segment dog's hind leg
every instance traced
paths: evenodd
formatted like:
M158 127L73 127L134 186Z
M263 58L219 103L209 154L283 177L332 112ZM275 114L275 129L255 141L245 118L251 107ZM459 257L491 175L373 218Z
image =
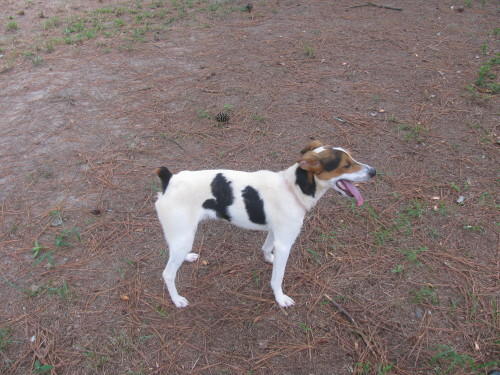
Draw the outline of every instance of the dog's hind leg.
M189 253L192 247L194 239L194 232L189 235L185 234L182 239L169 240L169 259L163 273L163 277L172 300L176 307L180 308L188 306L189 303L187 299L179 295L175 284L175 280L178 269L185 260L191 262L198 259L198 254L193 253Z
M274 236L272 231L269 231L266 239L264 244L262 248L264 255L265 260L270 263L273 263L274 257L275 256L271 253L274 247Z

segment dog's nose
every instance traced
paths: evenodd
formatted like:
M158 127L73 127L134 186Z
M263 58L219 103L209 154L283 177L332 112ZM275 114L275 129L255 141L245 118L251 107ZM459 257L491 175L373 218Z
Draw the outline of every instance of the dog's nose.
M375 168L371 168L371 166L368 172L368 173L370 177L371 178L375 176L376 174L376 170Z

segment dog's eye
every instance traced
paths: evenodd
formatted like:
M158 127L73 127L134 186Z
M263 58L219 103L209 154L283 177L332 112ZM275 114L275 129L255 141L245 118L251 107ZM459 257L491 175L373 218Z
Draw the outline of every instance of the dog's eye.
M351 166L350 162L349 164L346 165L342 168L347 169L351 167Z

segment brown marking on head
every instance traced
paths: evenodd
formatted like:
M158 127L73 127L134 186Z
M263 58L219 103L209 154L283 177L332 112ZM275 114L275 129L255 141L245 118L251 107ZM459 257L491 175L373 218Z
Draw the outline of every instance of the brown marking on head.
M306 151L300 159L299 162L299 166L303 169L312 173L317 174L321 173L323 171L323 167L320 160L319 154L315 153L311 151Z
M306 151L299 161L299 164L301 168L310 172L322 180L329 180L340 176L344 174L355 173L361 170L363 167L355 161L352 158L348 153L338 149L335 149L329 146L324 146L324 149L319 152ZM313 150L322 146L313 147Z
M311 141L305 148L300 151L300 152L303 156L306 152L311 151L319 147L323 146L323 144L322 142L318 140Z

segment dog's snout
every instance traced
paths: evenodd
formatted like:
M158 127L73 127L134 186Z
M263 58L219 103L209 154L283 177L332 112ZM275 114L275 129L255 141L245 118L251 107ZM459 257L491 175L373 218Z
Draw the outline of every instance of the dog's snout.
M370 177L371 178L375 176L376 174L376 169L371 167L370 167L368 171L368 173Z

